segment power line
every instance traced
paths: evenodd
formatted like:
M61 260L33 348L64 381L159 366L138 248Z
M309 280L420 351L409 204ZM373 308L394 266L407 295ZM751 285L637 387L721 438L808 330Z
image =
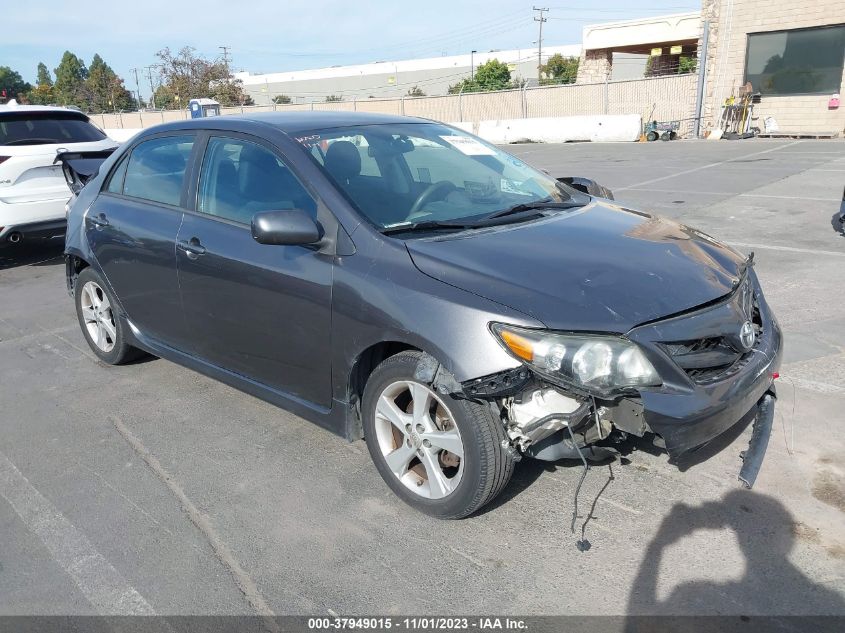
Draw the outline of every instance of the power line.
M459 46L476 37L495 34L513 30L515 24L528 24L523 20L514 20L522 10L506 14L477 23L471 27L448 32L435 36L421 38L409 41L371 48L354 50L330 51L323 51L311 53L304 53L271 49L237 48L245 52L290 57L324 57L362 55L372 53L382 53L395 50L400 50L409 54L414 52L440 49L444 47Z
M613 13L632 12L631 6L613 7L595 8L591 6L583 6L579 7L571 6L554 6L550 9L568 11L593 11L599 13ZM632 9L638 12L661 12L669 10L685 10L690 11L699 10L699 7L681 6L664 6L666 7L644 8L638 8Z
M539 23L538 52L538 74L537 79L540 84L542 77L542 33L543 25L548 19L544 17L544 13L548 12L549 8L539 8L535 6L532 11L539 13L539 17L534 16L534 21Z

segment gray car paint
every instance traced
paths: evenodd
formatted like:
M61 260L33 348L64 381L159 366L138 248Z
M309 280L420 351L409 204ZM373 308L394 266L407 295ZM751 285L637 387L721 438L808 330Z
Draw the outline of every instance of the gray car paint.
M285 408L350 438L358 436L350 378L352 369L370 348L390 341L419 348L434 357L460 382L520 366L491 335L488 324L495 321L537 328L549 327L561 330L627 332L639 324L686 311L729 295L742 274L743 262L736 252L693 230L598 199L587 208L545 220L438 238L406 241L382 235L361 216L296 142L297 134L313 128L414 121L404 117L342 113L295 113L224 117L174 123L145 130L103 164L99 175L82 190L70 213L66 252L101 271L117 296L122 318L130 322L135 345L207 374ZM115 229L92 226L90 215L105 178L116 161L136 144L156 135L188 130L199 134L198 149L208 133L252 135L275 148L319 202L319 218L328 238L318 251L306 246L245 245L282 260L289 256L331 270L331 282L320 272L318 302L331 324L320 341L313 340L315 330L306 330L314 345L296 347L298 355L323 354L327 362L309 366L303 375L309 379L298 384L270 384L266 375L254 375L234 354L240 342L236 330L215 331L216 342L231 351L210 359L192 335L183 341L154 336L159 322L136 321L132 296L150 282L148 266L153 255L139 248L136 235L114 235L108 251L96 247L101 234ZM274 314L272 301L250 306L253 289L229 276L228 297L244 306L243 323L299 323L316 315L314 306L291 303L282 309L285 292L294 292L295 282L283 274L275 277L277 310ZM691 388L682 412L706 420L737 403L747 404L751 391L729 394ZM190 165L181 208L172 212L193 218L196 181L201 154L197 150ZM154 241L167 262L180 257L172 227ZM777 368L780 355L752 365L759 376ZM126 277L118 279L109 269L116 258L128 263ZM216 250L211 230L196 229L194 237ZM177 283L182 308L191 303L190 290ZM242 256L233 251L225 256L234 261ZM328 381L330 398L322 386Z

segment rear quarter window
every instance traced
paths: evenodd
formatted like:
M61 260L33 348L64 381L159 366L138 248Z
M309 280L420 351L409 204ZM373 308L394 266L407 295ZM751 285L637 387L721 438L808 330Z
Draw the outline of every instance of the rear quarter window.
M45 144L64 144L100 141L108 137L82 115L71 112L61 112L47 111L45 112L31 112L0 115L0 145L11 146L23 146Z
M175 206L179 206L185 173L194 142L193 135L164 137L142 142L131 151L123 181L122 193L127 196Z

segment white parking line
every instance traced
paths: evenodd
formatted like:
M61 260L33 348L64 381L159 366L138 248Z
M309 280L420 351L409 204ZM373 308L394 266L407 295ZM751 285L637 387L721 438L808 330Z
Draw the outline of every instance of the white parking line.
M744 248L770 250L818 255L840 257L845 257L845 252L821 250L815 249L809 249L794 247L740 242L728 241L727 244L733 246Z
M767 193L744 193L725 191L689 191L686 189L679 191L676 189L653 189L650 187L645 187L641 189L633 187L625 187L625 191L643 191L649 193L673 193L678 195L709 196L724 196L728 198L772 198L776 200L808 200L812 202L842 202L842 198L811 198L807 196L779 196Z
M681 191L677 189L656 189L647 187L643 188L628 187L623 189L630 191L635 191L661 193L673 193L679 195L706 195L730 197L755 198L765 198L791 200L818 201L823 202L841 202L841 198L835 197L831 198L827 198L800 196L788 196L768 194L743 193L735 192L703 191L690 191L685 189Z
M181 487L139 439L118 418L109 418L115 428L131 447L144 461L158 478L171 492L177 498L188 517L206 538L218 559L229 571L235 583L246 599L263 621L264 628L274 633L280 629L273 619L275 615L254 581L242 567L232 551L220 537L212 525L210 520L187 496Z
M54 559L71 578L86 598L101 615L155 615L153 608L94 547L87 538L64 517L52 503L40 494L17 468L4 454L0 453L0 496L5 498L24 523L45 545Z
M627 187L616 188L614 191L621 191L640 187L650 184L667 180L678 176L685 175L725 164L776 151L801 143L803 141L796 141L744 155L731 158L682 171L672 174L648 180L633 184Z

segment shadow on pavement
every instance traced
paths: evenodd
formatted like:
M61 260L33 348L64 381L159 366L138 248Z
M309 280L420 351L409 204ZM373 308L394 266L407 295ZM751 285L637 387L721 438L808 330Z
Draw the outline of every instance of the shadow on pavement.
M840 235L845 236L845 224L843 224L843 216L841 211L840 211L833 214L831 218L831 225L834 231Z
M752 622L761 615L845 616L845 601L838 593L807 578L788 558L796 537L796 522L784 506L774 498L749 491L735 490L726 494L722 501L705 503L694 507L681 503L675 504L664 520L644 555L628 601L628 622L625 630L629 633L644 631L644 625L654 632L656 623L670 624L671 619L640 619L635 616L673 616L699 614L730 616L737 622ZM659 599L657 593L663 555L666 549L697 530L717 530L717 538L725 542L730 536L725 529L733 531L745 558L744 575L740 580L723 582L703 581L689 582L675 586L665 600ZM726 623L723 619L683 618L683 630L692 632L724 629ZM716 567L723 563L715 551L711 564ZM656 630L676 630L658 626Z
M8 269L23 266L47 266L63 264L64 240L53 240L51 241L41 241L29 243L11 244L0 245L0 270Z

